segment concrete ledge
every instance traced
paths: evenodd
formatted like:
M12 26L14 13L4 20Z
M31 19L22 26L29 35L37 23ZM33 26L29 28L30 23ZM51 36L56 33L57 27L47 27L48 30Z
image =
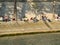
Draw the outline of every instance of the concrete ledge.
M60 32L60 30L43 30L39 31L35 31L25 32L11 32L7 33L9 32L1 33L0 32L0 37L2 37L13 36L24 35L28 35L37 34L48 33L56 33Z
M32 23L30 23L26 22L28 23L23 22L25 23L19 22L20 23L12 22L6 22L8 23L5 22L1 23L0 26L0 37L9 36L22 35L33 34L46 33L51 33L60 32L60 24L59 26L60 22L51 22L52 28L52 29L47 27L44 23L45 22L40 21L42 22ZM22 23L22 24L21 25L21 23Z

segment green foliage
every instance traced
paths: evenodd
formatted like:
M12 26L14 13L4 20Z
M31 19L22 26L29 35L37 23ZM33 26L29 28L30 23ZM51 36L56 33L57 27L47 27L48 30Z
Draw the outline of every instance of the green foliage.
M38 3L34 3L34 5L32 5L34 9L38 9L37 4Z

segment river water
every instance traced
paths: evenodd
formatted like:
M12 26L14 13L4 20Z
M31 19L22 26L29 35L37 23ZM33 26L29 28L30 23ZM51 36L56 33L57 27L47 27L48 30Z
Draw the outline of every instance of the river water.
M0 37L0 45L60 45L60 33L43 33L41 34L37 34L25 35L12 36L2 37Z

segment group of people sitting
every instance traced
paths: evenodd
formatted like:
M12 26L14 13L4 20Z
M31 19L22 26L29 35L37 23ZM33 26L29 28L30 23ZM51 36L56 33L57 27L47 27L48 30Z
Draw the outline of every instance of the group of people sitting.
M42 20L44 21L48 20L47 21L51 22L52 21L45 16L42 16Z
M32 16L30 19L26 19L25 21L25 19L22 21L28 22L29 20L33 20L33 22L38 22L39 21L36 17L32 18ZM46 20L50 22L52 21L45 16L43 15L41 16L43 21L47 21ZM11 21L8 16L4 16L3 19L3 21L7 21L5 22L10 21ZM11 19L14 21L17 19L13 18Z
M36 17L32 18L32 17L29 19L24 20L22 21L28 22L29 20L33 20L33 22L38 22L39 21ZM48 20L47 21L51 22L52 21L45 16L42 16L42 20L44 21Z

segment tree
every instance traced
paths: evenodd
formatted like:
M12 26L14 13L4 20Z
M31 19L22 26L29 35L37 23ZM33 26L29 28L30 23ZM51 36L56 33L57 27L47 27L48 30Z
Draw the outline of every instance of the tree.
M18 1L14 0L14 17L17 22L17 2Z
M43 2L32 2L31 0L31 4L30 4L33 11L34 9L34 13L36 14L36 16L41 13L44 6L42 3Z
M4 2L3 2L0 9L0 13L3 17L5 14L6 10L6 6Z
M26 6L26 2L24 2L22 7L21 14L22 15L20 19L21 19L22 22L22 18L25 18L25 14L26 8L25 10Z

